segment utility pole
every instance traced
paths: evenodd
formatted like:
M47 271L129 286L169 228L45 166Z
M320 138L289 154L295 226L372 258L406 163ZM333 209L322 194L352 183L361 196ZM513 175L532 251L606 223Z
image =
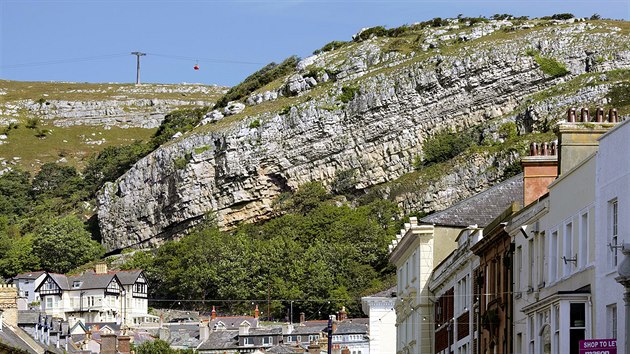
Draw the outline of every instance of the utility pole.
M136 81L136 85L139 85L140 83L140 56L146 56L146 53L138 52L131 52L132 55L136 55L137 57L137 70Z

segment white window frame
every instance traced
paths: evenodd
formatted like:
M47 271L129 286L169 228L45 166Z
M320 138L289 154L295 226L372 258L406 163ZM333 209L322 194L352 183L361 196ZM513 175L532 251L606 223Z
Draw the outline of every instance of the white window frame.
M608 203L608 238L610 246L615 246L619 244L618 233L618 198L613 198ZM609 259L608 263L611 268L615 270L618 265L618 249L614 247L609 247L608 249Z
M590 226L590 216L588 210L580 215L579 252L578 256L578 260L579 268L582 269L588 265L589 253L588 251L590 239L589 241L590 236L589 232Z

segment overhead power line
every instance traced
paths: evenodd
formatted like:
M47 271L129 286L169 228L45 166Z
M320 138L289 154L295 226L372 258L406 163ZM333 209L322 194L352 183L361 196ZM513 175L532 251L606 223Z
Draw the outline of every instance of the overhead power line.
M152 56L179 60L192 61L200 61L218 63L239 64L258 65L262 65L266 63L254 62L244 61L224 59L209 58L189 57L185 56L173 55L153 53L146 53Z
M5 69L12 68L30 67L39 66L43 66L61 64L81 62L100 60L126 56L129 55L126 53L122 53L118 54L115 54L96 56L77 58L58 59L54 60L38 62L33 62L17 64L1 65L0 67Z

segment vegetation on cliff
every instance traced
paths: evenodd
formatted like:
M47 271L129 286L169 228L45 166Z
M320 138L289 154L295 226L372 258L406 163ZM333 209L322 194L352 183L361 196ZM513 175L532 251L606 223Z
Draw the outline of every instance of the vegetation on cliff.
M375 201L363 206L352 207L330 194L319 183L308 183L293 194L287 194L277 204L278 210L287 213L266 223L243 225L230 232L221 232L216 227L206 224L180 240L168 242L155 251L137 251L124 268L144 268L151 284L150 297L162 301L161 306L184 306L207 310L213 305L218 305L227 312L237 313L251 308L251 301L262 303L271 298L271 318L284 319L290 300L294 300L294 314L304 312L311 316L326 315L345 305L351 313L360 314L360 297L391 285L393 270L387 262L387 246L400 226L397 207L386 201ZM182 305L168 299L191 300Z

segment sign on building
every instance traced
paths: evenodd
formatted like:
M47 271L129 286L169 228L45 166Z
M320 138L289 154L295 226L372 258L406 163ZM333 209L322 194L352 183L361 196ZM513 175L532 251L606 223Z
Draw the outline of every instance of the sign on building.
M580 348L579 354L617 354L617 343L616 339L591 339L587 340L580 340L579 344Z

